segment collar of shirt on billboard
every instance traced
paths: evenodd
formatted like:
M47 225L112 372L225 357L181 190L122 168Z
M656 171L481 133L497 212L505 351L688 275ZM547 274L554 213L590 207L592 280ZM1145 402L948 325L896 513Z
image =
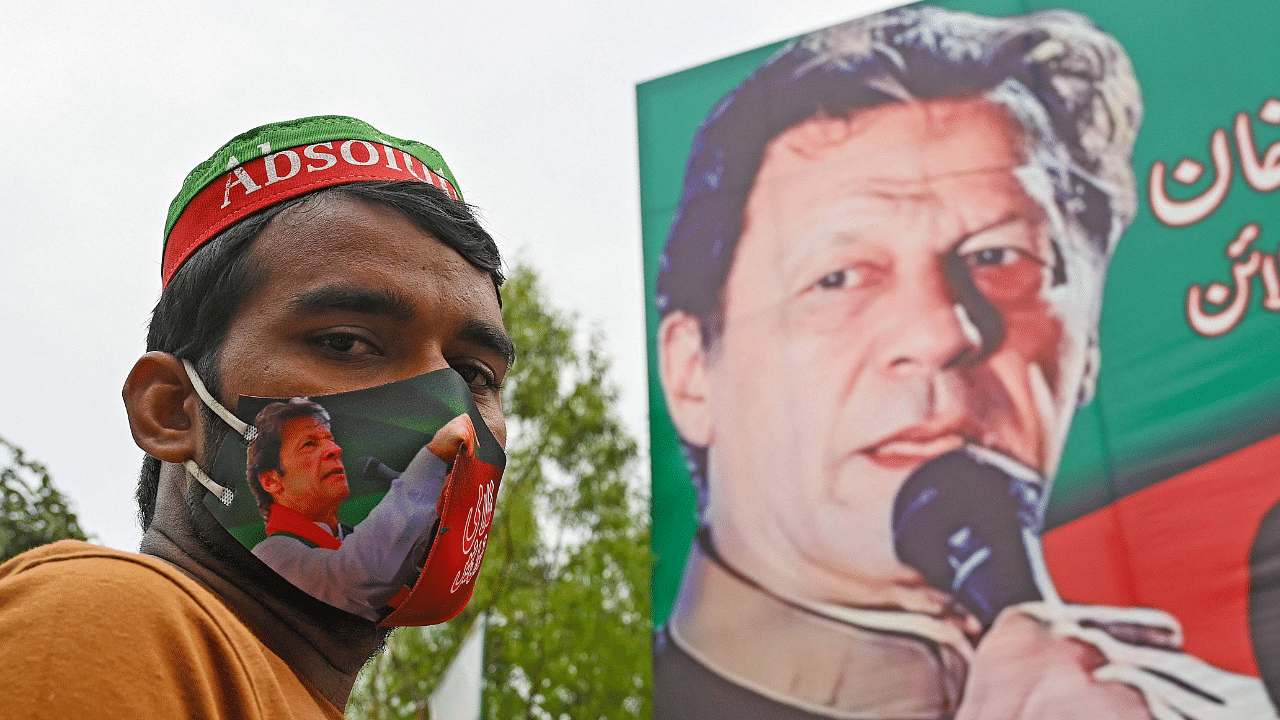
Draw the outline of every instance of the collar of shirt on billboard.
M947 717L956 712L973 646L956 626L926 615L907 612L842 607L784 598L762 588L716 559L705 531L692 546L677 602L668 625L671 639L681 650L721 677L765 697L820 715L835 718L912 717Z

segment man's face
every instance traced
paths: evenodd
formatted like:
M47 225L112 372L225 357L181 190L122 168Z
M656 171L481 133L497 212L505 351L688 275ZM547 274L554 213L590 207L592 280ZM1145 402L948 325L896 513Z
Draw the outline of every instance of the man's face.
M329 522L349 493L346 473L341 458L341 449L335 442L329 429L314 417L305 416L288 419L283 425L280 432L281 446L279 459L280 471L266 471L260 481L276 502L294 509L315 522Z
M481 415L499 442L505 444L506 434L499 387L507 371L510 342L504 329L496 294L490 278L394 209L367 201L332 196L287 210L263 230L250 249L250 259L264 275L263 281L244 299L232 321L219 357L222 400L231 406L239 395L278 397L323 395L374 387L452 366L469 384Z
M1023 163L1020 128L1001 109L981 99L884 106L858 113L850 120L816 119L786 131L770 143L744 211L745 225L724 290L724 334L708 349L705 362L711 499L707 516L717 547L730 562L754 577L818 599L855 604L902 604L897 588L922 586L920 575L896 560L890 531L893 499L910 472L927 460L970 443L992 448L1048 475L1053 471L1082 384L1093 328L1087 313L1064 312L1055 299L1055 253L1044 210L1029 197L1014 172ZM987 348L945 267L959 264L1007 329L1000 345Z

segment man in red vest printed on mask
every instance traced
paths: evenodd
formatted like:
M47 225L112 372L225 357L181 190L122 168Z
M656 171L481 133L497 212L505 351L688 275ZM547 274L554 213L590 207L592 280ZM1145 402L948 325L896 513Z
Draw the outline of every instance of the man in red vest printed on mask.
M398 607L409 592L433 538L440 511L427 499L440 497L449 467L443 458L453 458L463 444L474 449L475 432L469 417L463 413L445 425L397 477L388 467L383 469L394 478L386 495L355 528L338 521L338 510L350 491L341 450L331 434L329 413L315 401L297 397L288 401L271 403L261 410L253 422L257 432L249 447L246 474L266 526L267 538L253 547L253 554L298 587L328 603L375 621L381 617L386 607Z
M250 445L247 469L248 483L253 490L269 536L282 532L310 546L336 550L352 528L338 521L338 509L349 493L346 471L341 458L342 450L335 442L329 428L329 415L320 404L301 398L295 398L288 402L273 403L262 410L254 420L259 434Z

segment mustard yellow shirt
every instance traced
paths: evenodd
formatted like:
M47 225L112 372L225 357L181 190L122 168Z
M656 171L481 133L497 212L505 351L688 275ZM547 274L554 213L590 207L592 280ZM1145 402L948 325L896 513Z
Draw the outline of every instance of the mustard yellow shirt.
M73 541L63 541L24 553L0 566L0 718L94 718L98 720L136 720L142 718L224 718L236 720L343 719L343 714L266 646L212 593L161 559Z

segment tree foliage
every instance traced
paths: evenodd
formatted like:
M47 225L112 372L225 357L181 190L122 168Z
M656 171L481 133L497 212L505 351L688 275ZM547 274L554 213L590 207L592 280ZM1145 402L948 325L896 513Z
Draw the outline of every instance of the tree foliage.
M646 503L639 486L636 444L616 415L617 391L608 379L609 364L595 335L580 350L571 319L549 306L534 270L520 264L504 289L504 320L521 355L505 381L504 402L512 441L485 560L471 604L457 619L438 627L398 629L385 650L365 668L346 712L354 719L426 718L426 701L476 616L489 613L484 653L484 716L493 720L650 717L651 693L649 581L651 564Z
M48 470L42 463L28 458L21 448L0 437L0 453L8 453L8 463L0 467L0 490L3 494L2 507L0 514L0 563L29 549L62 539L87 539L67 499L53 484Z

